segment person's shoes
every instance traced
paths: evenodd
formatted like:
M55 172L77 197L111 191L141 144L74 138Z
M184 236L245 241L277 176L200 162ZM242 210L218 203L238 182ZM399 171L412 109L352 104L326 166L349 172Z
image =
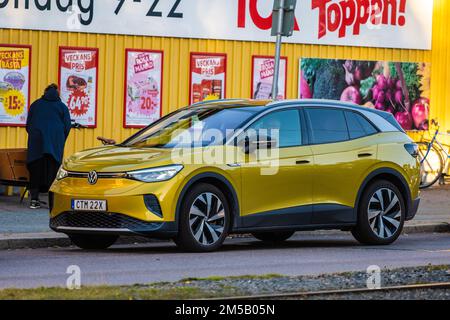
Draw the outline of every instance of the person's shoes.
M41 208L41 204L39 200L31 200L30 207L30 209L39 209Z

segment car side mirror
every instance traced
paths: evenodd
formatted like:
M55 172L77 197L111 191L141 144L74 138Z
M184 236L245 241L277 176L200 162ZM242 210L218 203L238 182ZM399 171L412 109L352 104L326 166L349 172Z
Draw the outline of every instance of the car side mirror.
M277 147L277 140L268 135L258 135L250 136L246 135L244 138L239 141L238 141L237 145L241 147L243 150L245 154L250 154L256 152L257 150L268 149L273 149Z

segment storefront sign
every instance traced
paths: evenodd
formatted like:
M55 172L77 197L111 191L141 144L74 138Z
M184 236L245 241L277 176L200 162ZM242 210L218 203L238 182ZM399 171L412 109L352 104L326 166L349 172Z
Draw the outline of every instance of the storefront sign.
M26 124L29 102L31 51L31 47L27 46L5 45L0 45L0 126L22 126Z
M275 62L273 57L259 56L253 56L252 61L252 99L271 99L271 95L275 66ZM285 99L286 95L286 85L287 63L287 57L282 57L280 61L280 72L278 84L278 95L277 99Z
M126 1L96 0L94 5L94 0L0 0L0 27L7 28L81 32L195 38L253 41L274 41L270 35L273 1L267 0L169 0ZM431 49L433 4L433 0L298 0L294 35L284 41L293 43L401 48L410 49Z
M190 102L193 103L200 102L206 100L211 100L222 99L226 97L226 55L219 54L197 53L192 53L190 61Z
M429 126L430 86L431 65L427 63L405 63L397 62L314 59L301 59L300 66L300 80L299 97L304 98L329 99L350 102L367 107L392 113L405 130L428 130Z
M162 107L161 109L162 91L163 59L163 52L157 51L140 50L126 49L126 72L124 118L124 127L132 127L137 128L144 127L157 120L161 117Z
M96 127L97 109L97 98L98 54L98 49L82 48L76 48L60 47L59 56L59 83L61 99L68 107L72 119L79 123L88 127Z

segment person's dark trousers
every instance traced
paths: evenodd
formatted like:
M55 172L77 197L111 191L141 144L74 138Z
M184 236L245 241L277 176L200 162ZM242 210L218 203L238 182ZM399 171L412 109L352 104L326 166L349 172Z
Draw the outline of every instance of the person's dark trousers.
M31 196L31 200L39 200L39 194L48 192L51 185L55 179L60 165L51 155L47 155L37 160L31 162L27 164L28 169L30 176L29 188Z

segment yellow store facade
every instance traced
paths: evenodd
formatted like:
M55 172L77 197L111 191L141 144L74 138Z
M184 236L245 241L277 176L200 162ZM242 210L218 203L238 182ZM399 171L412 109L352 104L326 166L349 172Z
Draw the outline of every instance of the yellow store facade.
M162 82L162 110L163 115L189 104L190 96L190 57L193 52L225 54L227 58L226 71L226 98L250 98L252 93L252 56L256 55L269 56L274 54L274 46L272 42L224 39L224 40L142 35L114 34L87 32L25 29L19 28L4 28L0 19L0 44L31 46L30 100L33 101L41 96L44 89L49 83L58 83L59 47L72 47L98 48L97 127L71 131L66 147L66 156L82 149L98 146L97 136L103 136L121 141L139 129L123 127L124 110L125 56L126 49L141 49L163 51L164 55ZM299 85L299 58L309 58L343 59L431 63L430 118L438 119L444 132L450 129L450 26L450 2L446 0L434 0L433 6L431 50L349 46L349 45L284 43L281 55L287 57L286 90L286 98L293 99L298 97ZM0 148L26 148L27 135L24 127L2 126L0 130ZM181 11L181 6L171 14ZM14 9L10 3L10 13Z

